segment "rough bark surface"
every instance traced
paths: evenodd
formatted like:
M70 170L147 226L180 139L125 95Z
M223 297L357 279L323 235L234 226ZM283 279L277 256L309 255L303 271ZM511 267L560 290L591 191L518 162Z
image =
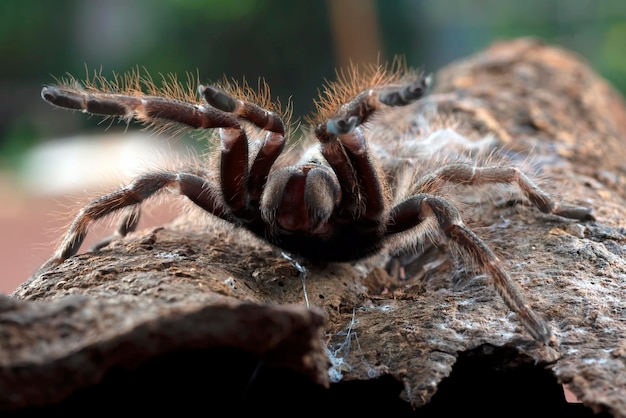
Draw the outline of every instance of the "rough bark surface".
M167 404L153 397L176 399L179 408L218 403L279 410L284 397L302 400L305 410L327 410L332 399L346 411L368 410L384 403L389 410L397 398L396 414L426 413L438 396L452 396L447 405L465 397L449 389L457 380L471 393L487 392L474 401L500 409L511 387L487 387L488 381L508 373L539 392L522 393L514 410L542 401L544 383L566 383L588 409L626 418L626 240L624 219L626 214L626 107L618 94L574 54L530 40L497 43L481 53L452 64L436 75L436 87L427 100L400 113L407 121L419 117L422 107L436 103L439 114L452 117L469 139L491 134L521 162L531 157L535 171L560 200L592 207L598 221L578 222L544 214L525 204L482 203L465 221L500 255L514 278L522 286L532 306L549 321L559 342L552 348L532 341L483 276L459 281L459 268L445 248L426 247L410 264L415 273L410 283L399 286L384 269L390 258L383 254L356 264L306 265L306 294L312 309L305 308L302 274L295 265L266 244L217 221L201 228L185 216L162 228L140 231L98 252L75 256L44 276L24 283L9 297L0 298L0 411L69 411L95 404L102 408L130 400L141 411ZM192 376L203 380L186 386Z

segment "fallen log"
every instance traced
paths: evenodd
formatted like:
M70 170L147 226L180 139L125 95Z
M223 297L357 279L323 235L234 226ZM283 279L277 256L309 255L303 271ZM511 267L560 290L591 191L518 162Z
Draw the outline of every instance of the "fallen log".
M435 75L435 88L427 98L394 114L394 122L409 129L415 120L426 117L448 124L476 144L487 138L510 160L529 168L559 200L593 208L596 221L580 222L545 214L516 199L489 199L464 212L466 223L497 252L534 307L552 326L558 343L544 346L528 336L500 299L487 279L455 261L445 247L426 246L411 257L382 254L354 264L299 265L264 243L219 221L200 226L186 214L167 225L131 234L96 253L78 254L44 275L24 282L10 297L0 297L0 410L8 413L110 411L191 411L221 407L254 411L293 411L293 402L305 411L386 411L401 414L442 414L461 404L471 411L487 413L509 408L516 411L569 412L578 406L565 403L560 384L564 384L581 400L583 410L626 418L626 274L624 220L626 216L626 108L621 97L582 60L569 52L531 39L496 43L481 53L451 64ZM405 280L399 281L391 268L401 259Z

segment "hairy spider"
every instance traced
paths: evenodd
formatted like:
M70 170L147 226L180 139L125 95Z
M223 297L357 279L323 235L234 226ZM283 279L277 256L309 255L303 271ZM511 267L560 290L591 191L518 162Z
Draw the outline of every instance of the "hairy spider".
M140 76L138 70L109 82L98 74L83 86L72 78L44 88L41 93L44 100L58 107L127 120L135 119L150 126L182 126L204 129L218 128L220 145L218 175L203 169L180 171L159 170L145 173L123 188L95 199L78 213L52 258L45 263L37 274L42 274L77 253L91 223L123 209L125 214L116 236L124 236L137 226L142 202L163 189L175 190L215 217L246 229L267 242L288 252L312 261L352 261L372 255L391 244L416 245L412 241L445 239L454 244L467 259L492 277L495 288L535 340L548 344L554 338L548 324L530 308L521 290L510 277L493 251L464 224L455 205L438 193L446 184L481 185L495 183L516 185L525 197L542 212L579 220L593 219L589 208L558 204L518 168L504 165L477 166L461 162L444 163L421 178L413 179L404 191L398 191L401 182L393 171L391 159L378 154L402 148L402 143L392 144L384 141L400 141L378 132L366 141L367 121L385 109L409 105L425 95L430 79L396 62L391 66L372 66L366 71L354 69L338 75L338 81L327 84L317 104L317 114L309 120L316 145L295 164L282 164L279 159L285 145L287 125L271 102L268 88L263 84L256 95L248 85L198 86L200 100L173 77L164 79L164 86L157 89L149 77ZM249 128L265 131L264 139L256 142L250 138Z

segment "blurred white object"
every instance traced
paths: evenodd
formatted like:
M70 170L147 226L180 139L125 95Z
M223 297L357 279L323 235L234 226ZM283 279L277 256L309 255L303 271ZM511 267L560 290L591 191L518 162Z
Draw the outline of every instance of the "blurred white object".
M173 140L152 133L136 132L99 135L84 135L48 141L30 151L25 157L21 175L21 182L25 192L37 196L57 196L79 191L99 189L112 186L118 187L139 173L154 167L164 166L165 162L175 160L185 152L180 140Z

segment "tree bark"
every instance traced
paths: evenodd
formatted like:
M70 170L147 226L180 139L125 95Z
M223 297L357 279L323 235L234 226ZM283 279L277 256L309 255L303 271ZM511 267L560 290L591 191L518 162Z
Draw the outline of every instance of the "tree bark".
M435 90L417 105L401 110L393 117L407 126L435 105L437 118L453 121L456 129L474 142L491 135L512 160L529 167L558 200L592 207L597 221L579 222L544 214L530 206L493 199L466 213L466 222L501 258L534 307L553 326L558 343L552 347L533 342L499 298L487 279L462 266L443 247L423 247L405 267L413 269L410 284L397 282L389 272L390 257L384 253L360 262L313 266L302 262L305 272L268 245L219 221L201 225L186 215L161 228L139 231L98 252L75 256L47 274L25 282L9 297L0 297L0 410L17 413L31 410L61 412L94 410L153 411L227 407L275 411L287 410L294 400L306 411L371 411L378 408L409 416L415 407L425 415L448 412L462 401L478 412L516 410L564 412L568 409L558 385L564 382L588 409L626 418L626 274L624 221L626 213L626 108L621 97L580 59L569 52L529 39L496 43L483 52L447 66L435 76Z

